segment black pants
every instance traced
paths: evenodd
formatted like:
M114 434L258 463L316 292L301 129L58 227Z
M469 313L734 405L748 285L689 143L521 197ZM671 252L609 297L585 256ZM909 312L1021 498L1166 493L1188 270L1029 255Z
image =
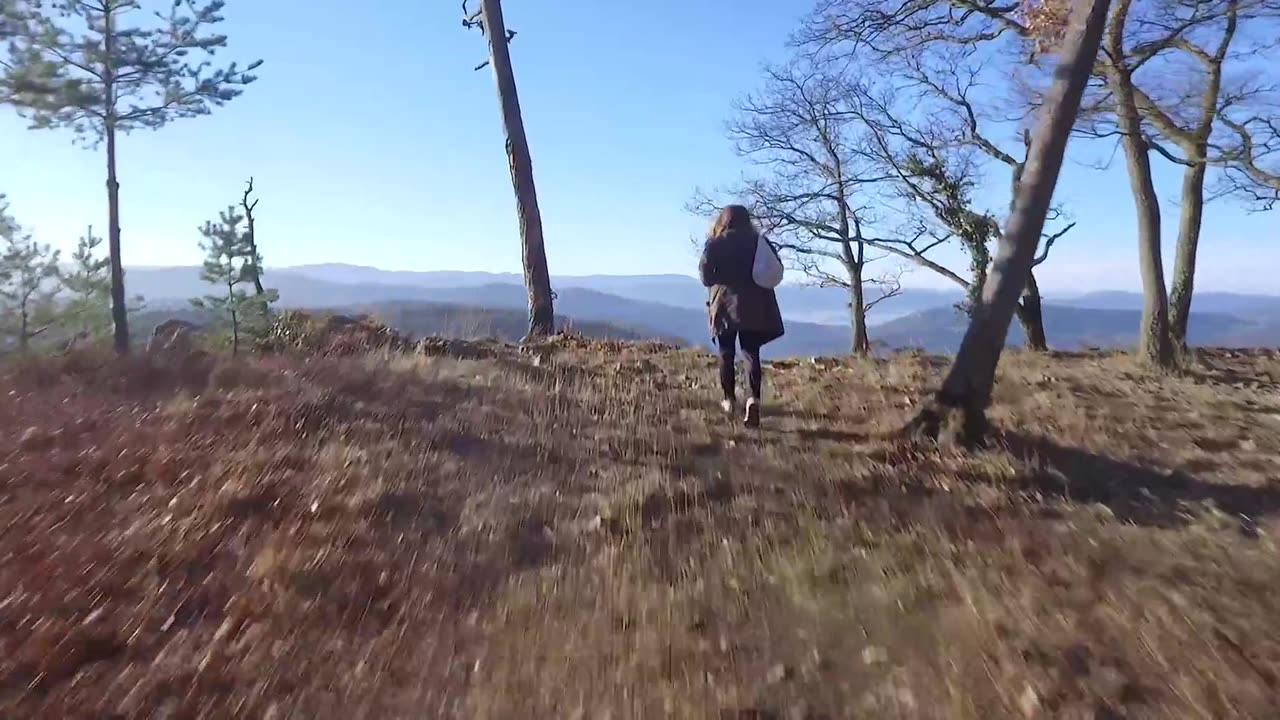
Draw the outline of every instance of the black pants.
M736 397L735 345L740 345L748 365L748 377L753 399L761 400L762 378L762 369L760 355L760 349L763 344L760 334L749 331L726 330L716 336L720 360L720 380L725 399L732 399Z

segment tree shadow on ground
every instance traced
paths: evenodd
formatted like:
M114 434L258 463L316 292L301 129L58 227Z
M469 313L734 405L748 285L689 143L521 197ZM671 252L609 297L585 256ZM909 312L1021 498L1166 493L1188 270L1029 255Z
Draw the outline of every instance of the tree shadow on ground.
M1185 524L1198 512L1195 506L1210 503L1224 512L1240 516L1243 529L1251 533L1257 520L1280 511L1280 488L1237 485L1208 482L1186 472L1142 465L1063 445L1045 437L1007 431L1001 434L1001 442L1013 455L1023 458L1027 465L1027 472L1022 478L1029 490L1079 503L1105 504L1121 521L1153 527L1177 527Z

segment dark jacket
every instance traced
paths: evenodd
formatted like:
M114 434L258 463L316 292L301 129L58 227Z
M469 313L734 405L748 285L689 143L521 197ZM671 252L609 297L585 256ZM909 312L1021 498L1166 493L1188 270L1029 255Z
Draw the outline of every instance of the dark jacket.
M756 332L763 342L769 342L783 336L785 330L774 290L760 287L753 280L752 271L757 243L755 234L731 233L723 236L707 239L700 262L700 274L703 285L709 288L708 317L713 336L727 330Z

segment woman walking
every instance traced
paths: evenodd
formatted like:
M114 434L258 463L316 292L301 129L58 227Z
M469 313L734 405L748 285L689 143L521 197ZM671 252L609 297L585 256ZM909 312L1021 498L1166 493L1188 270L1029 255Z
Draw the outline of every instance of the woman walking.
M735 345L740 345L747 360L751 397L746 403L745 424L749 427L759 427L762 386L760 347L784 335L785 330L774 290L760 286L753 280L753 265L760 237L747 209L740 205L728 205L719 212L709 231L700 262L700 276L710 295L708 304L710 329L719 350L721 386L724 394L722 406L727 413L737 414Z

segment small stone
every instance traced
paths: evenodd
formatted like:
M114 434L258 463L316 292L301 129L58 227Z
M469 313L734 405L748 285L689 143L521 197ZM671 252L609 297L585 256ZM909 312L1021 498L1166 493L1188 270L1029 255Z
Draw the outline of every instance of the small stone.
M767 678L769 683L777 683L789 678L791 674L790 668L783 664L779 663L774 665L769 671Z
M864 664L871 665L887 662L888 658L888 654L884 647L874 646L865 647L862 653L862 659Z
M52 438L51 435L40 428L32 426L26 429L19 438L19 447L25 451L35 451L43 449L49 445Z
M1035 717L1040 709L1040 699L1035 689L1029 683L1019 697L1018 704L1020 709L1024 716L1028 718Z

